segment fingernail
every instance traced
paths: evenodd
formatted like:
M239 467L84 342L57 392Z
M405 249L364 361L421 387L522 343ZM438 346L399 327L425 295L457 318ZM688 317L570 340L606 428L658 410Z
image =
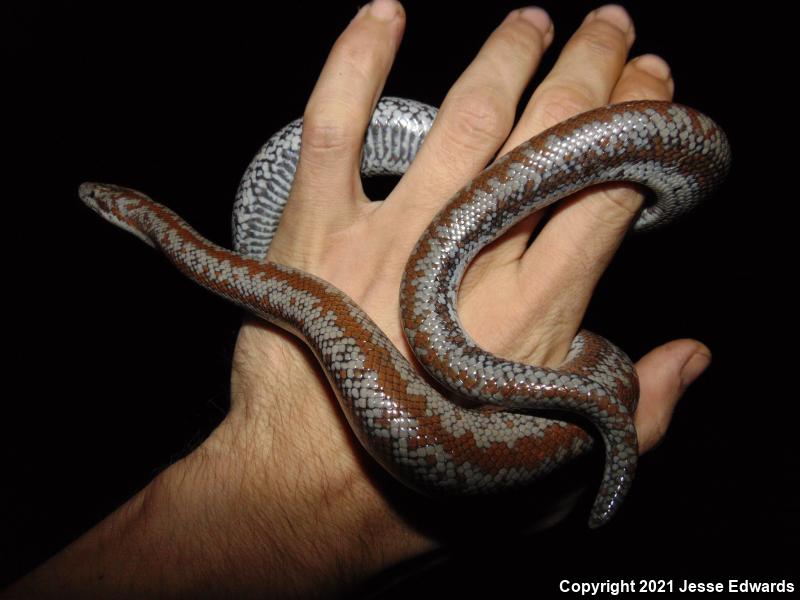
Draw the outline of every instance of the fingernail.
M664 59L656 55L650 54L639 57L636 61L636 67L663 81L667 81L670 77L671 72L669 66Z
M547 34L552 27L552 22L547 12L540 7L530 6L519 10L519 16L533 25L543 34Z
M373 0L369 5L369 12L371 16L380 21L385 21L387 22L393 19L399 12L399 3L395 0Z
M687 387L697 379L707 368L711 361L711 353L704 345L703 348L696 351L687 361L684 365L681 371L681 380L683 387Z
M587 20L598 19L608 22L627 33L632 29L632 22L627 12L621 5L611 4L601 7L588 15Z

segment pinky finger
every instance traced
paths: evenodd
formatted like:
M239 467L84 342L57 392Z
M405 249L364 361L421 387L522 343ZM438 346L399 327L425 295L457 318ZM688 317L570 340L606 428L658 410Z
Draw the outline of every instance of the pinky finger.
M632 60L626 65L620 78L611 95L611 103L635 100L651 99L660 100L670 100L673 96L675 87L669 66L665 60L654 54L645 54Z

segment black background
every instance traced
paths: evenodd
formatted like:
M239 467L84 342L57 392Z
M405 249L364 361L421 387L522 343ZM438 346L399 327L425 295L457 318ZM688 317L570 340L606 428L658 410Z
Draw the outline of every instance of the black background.
M239 178L254 153L272 132L299 115L331 44L356 11L356 3L233 3L164 7L132 2L96 4L9 4L3 35L7 98L5 198L5 295L8 305L2 463L4 475L0 521L2 583L14 579L74 539L143 487L158 471L199 444L226 414L230 360L241 315L182 278L156 253L85 209L75 193L81 180L107 181L138 188L173 208L213 241L229 244L229 213ZM794 576L798 535L796 371L789 364L796 354L784 342L794 331L789 283L796 277L790 233L794 192L776 166L793 132L781 114L792 95L785 78L791 38L781 37L780 23L789 18L767 3L745 9L730 3L628 2L639 35L633 53L657 52L671 63L677 86L676 99L709 113L728 131L734 154L734 172L719 194L690 218L662 232L628 239L598 290L585 323L637 357L660 343L682 336L700 338L714 351L714 364L683 398L665 442L642 460L636 483L622 513L600 532L585 531L583 513L552 532L482 548L466 539L434 560L402 570L404 579L382 594L454 591L555 591L558 581L636 577L725 579ZM385 92L437 104L503 15L517 6L508 2L408 2L406 36ZM543 2L556 23L556 39L534 84L594 2ZM388 573L373 585L378 590L394 576Z

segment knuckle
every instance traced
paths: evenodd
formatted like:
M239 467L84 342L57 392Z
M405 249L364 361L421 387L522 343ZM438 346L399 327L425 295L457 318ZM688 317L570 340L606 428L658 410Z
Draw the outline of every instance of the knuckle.
M590 109L597 104L593 99L590 91L586 86L578 82L561 82L541 89L537 101L538 111L541 116L540 120L544 126L552 126L580 113Z
M340 70L344 71L351 75L365 79L379 67L381 54L377 49L373 40L355 39L348 39L337 44L332 53L331 58L340 66Z
M337 113L342 111L329 109L317 110L312 108L308 110L304 116L301 147L304 152L327 153L339 152L352 148L356 143L355 137L345 124L351 121Z
M661 85L647 85L641 83L629 87L624 90L624 94L620 96L619 101L640 100L647 100L645 99L656 100L667 99L669 95L668 91L667 84Z
M303 150L317 152L330 152L344 149L348 147L348 140L343 128L339 125L314 121L305 121L302 136L302 146Z
M613 230L627 226L638 213L644 196L630 184L619 184L623 187L616 187L612 189L598 190L598 201L582 203L590 217L600 226L606 229Z
M446 113L448 116L448 129L460 144L470 147L481 146L492 144L498 145L503 142L510 132L513 116L506 103L495 92L483 92L479 94L465 93L450 100Z
M538 54L542 51L542 36L536 28L531 26L527 27L518 25L503 28L497 32L497 42L502 54L523 59L527 59ZM528 29L533 29L537 32L532 35Z
M622 31L610 24L600 21L593 21L591 25L580 30L575 35L574 42L582 46L593 54L602 56L624 52L626 48L626 42Z
M643 196L641 192L631 187L622 187L624 188L608 190L604 195L607 205L613 208L613 217L617 217L617 220L627 223L636 216L643 200Z

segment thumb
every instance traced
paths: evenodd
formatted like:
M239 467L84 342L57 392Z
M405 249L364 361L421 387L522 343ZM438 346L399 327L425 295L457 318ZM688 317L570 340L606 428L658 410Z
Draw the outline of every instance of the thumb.
M689 339L673 340L656 348L640 359L636 365L640 381L640 400L634 416L634 422L638 433L640 454L647 452L660 442L667 430L676 404L686 389L709 366L711 359L711 351L699 341Z

